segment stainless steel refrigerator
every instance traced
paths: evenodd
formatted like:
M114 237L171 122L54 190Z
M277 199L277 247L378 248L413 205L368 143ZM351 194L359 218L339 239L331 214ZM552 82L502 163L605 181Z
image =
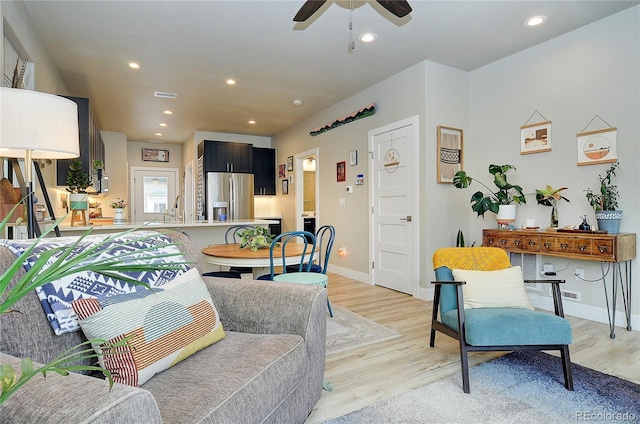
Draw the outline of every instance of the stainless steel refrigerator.
M254 175L242 173L226 173L210 172L206 174L206 192L207 218L210 223L216 221L220 220L220 215L226 215L226 221L233 221L247 219L254 219Z

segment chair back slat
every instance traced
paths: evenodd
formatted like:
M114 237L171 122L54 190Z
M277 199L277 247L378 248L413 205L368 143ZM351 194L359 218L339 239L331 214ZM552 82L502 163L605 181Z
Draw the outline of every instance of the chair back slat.
M326 275L327 271L331 252L335 239L335 227L331 225L324 225L319 228L316 233L316 239L319 250L318 251L318 263L322 268L322 273Z
M275 266L277 266L274 260L274 249L281 249L281 264L283 273L287 273L286 257L285 253L287 244L291 242L299 243L303 243L304 245L303 251L296 272L310 272L311 267L316 249L316 238L314 234L306 231L296 231L292 232L285 232L275 237L272 242L270 248L270 274L271 280L273 280L275 273Z
M433 263L436 279L438 281L455 281L451 270L456 269L489 271L505 269L511 267L511 263L508 254L503 249L492 247L470 247L458 248L452 247L437 249L433 256ZM457 307L457 300L455 286L443 285L441 290L440 305L441 315Z
M255 229L255 226L251 225L236 225L228 228L225 233L225 243L228 244L234 243L233 244L240 242L239 241L237 237L237 233L245 229Z

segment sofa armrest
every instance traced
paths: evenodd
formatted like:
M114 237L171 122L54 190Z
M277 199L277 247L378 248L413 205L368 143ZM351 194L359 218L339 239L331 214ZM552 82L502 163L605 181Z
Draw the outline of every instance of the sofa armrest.
M159 409L153 395L146 390L115 383L111 391L107 380L74 373L64 376L49 371L45 379L40 375L35 376L0 406L0 414L3 423L31 423L54 422L83 423L100 423L131 422L162 423ZM20 358L0 352L0 364L9 364L20 375Z

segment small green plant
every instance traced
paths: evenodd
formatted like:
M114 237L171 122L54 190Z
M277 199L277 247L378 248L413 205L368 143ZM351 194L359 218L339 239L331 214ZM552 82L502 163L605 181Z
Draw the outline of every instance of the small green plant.
M521 186L508 183L506 173L510 170L517 170L513 165L497 165L491 164L488 169L490 174L494 176L494 183L499 190L493 191L485 184L467 175L465 171L458 171L455 175L453 181L453 185L457 188L463 189L469 187L474 180L490 191L486 194L478 191L473 194L471 198L472 209L479 216L484 217L484 213L489 211L497 214L500 205L508 205L514 203L527 203Z
M569 189L566 187L564 187L554 190L551 186L547 185L545 189L536 189L536 199L538 204L546 206L553 206L554 202L560 200L564 200L570 203L569 199L559 194L561 191Z
M465 242L464 235L462 231L462 230L459 229L456 238L456 247L466 247ZM474 247L475 245L475 241L474 241L470 247Z
M616 170L619 170L620 164L617 162L610 166L610 168L606 171L605 176L598 174L598 179L600 183L599 193L594 192L589 187L586 191L586 197L589 203L594 209L596 211L614 211L617 209L619 196L617 185L612 184L612 177L616 175Z
M253 251L256 251L261 248L269 248L274 237L267 228L257 226L254 228L246 228L238 232L237 234L240 238L240 248L249 248Z
M66 183L68 187L66 189L68 192L78 194L87 192L86 190L92 183L89 175L83 172L82 167L82 163L77 157L70 162L69 171L67 176Z

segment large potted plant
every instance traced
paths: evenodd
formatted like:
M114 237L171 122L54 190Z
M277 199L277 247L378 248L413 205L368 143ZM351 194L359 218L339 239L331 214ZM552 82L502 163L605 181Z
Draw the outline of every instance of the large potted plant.
M620 223L622 216L622 210L617 210L619 195L617 185L612 183L612 179L616 174L616 172L619 168L619 161L610 166L604 176L600 174L597 176L600 183L599 191L595 192L589 188L586 191L586 197L589 203L594 209L599 230L605 230L609 233L616 234L619 232Z
M493 176L495 185L497 190L493 190L480 181L467 175L465 171L458 171L453 178L453 185L457 188L463 189L469 187L473 181L476 181L488 190L487 194L480 191L475 192L471 197L470 203L473 211L484 218L484 214L489 211L497 214L498 227L502 228L506 228L515 221L515 209L518 204L527 202L521 186L510 184L507 179L507 171L517 169L511 164L497 165L491 164L488 169L489 173Z
M88 200L87 189L91 184L91 179L89 175L82 170L82 163L77 157L71 161L66 181L67 186L66 190L70 193L69 200L69 204L70 210L86 210L88 207Z

